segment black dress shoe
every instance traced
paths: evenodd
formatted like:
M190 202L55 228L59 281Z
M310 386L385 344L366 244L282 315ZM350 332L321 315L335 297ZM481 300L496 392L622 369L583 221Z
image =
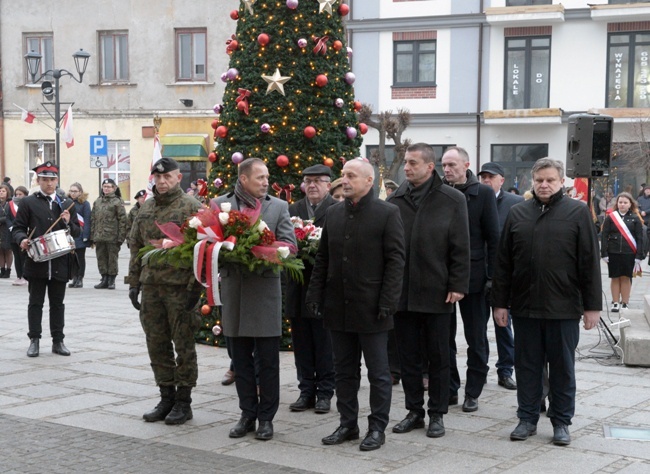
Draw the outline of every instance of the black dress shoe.
M250 432L255 431L255 420L249 419L245 417L241 417L237 424L230 430L229 435L230 438L239 438L243 437Z
M305 411L310 408L314 408L315 405L313 397L303 396L301 395L296 402L292 403L289 407L291 411Z
M448 404L449 406L458 405L458 395L450 395L449 398Z
M464 412L474 412L478 410L478 399L474 398L470 396L466 395L465 398L462 408L463 413Z
M62 342L54 342L52 346L52 353L53 353L64 356L70 356L70 352L65 346Z
M30 345L27 352L27 356L30 357L37 357L39 354L39 349L40 339L38 338L32 338L30 341Z
M393 427L392 431L399 434L406 433L418 428L424 428L425 424L424 419L420 415L413 411L410 411L404 419Z
M568 446L571 442L571 438L569 432L568 426L563 424L556 424L553 429L554 432L553 437L553 444L559 446Z
M498 380L498 385L503 387L509 390L516 390L517 386L515 382L512 378L513 377L507 376L509 377L500 377Z
M521 419L517 426L510 436L511 441L521 441L525 440L529 437L537 434L537 432L535 424L522 420Z
M269 440L273 438L273 425L271 421L259 421L259 425L256 433L255 438L259 440Z
M322 444L329 445L337 445L349 440L355 440L359 439L359 430L358 426L351 428L340 426L335 432L328 436L322 438Z
M231 370L228 370L224 375L221 381L222 385L226 386L230 385L235 382L235 372Z
M374 431L368 431L365 438L361 443L359 449L362 451L370 451L379 449L385 442L385 434L380 431L372 430Z
M445 429L443 421L443 418L441 414L435 414L431 416L426 436L432 438L437 438L441 437L445 435Z
M328 398L322 397L324 398L318 398L315 405L314 409L315 413L324 414L322 413L327 413L330 411L331 407L331 400Z

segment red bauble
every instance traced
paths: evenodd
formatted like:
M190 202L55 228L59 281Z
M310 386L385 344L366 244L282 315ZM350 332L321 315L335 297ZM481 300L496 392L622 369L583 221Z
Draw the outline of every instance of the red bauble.
M310 139L314 137L316 134L316 130L315 128L311 126L306 126L303 132L304 136Z
M338 9L338 13L342 16L344 16L348 15L350 10L348 5L344 4L341 4Z
M323 161L323 163L324 165L329 167L332 168L334 164L334 160L330 158L325 158Z
M206 304L201 307L201 312L203 315L207 315L211 313L211 307L208 305Z
M225 126L222 125L218 126L215 132L216 135L221 138L225 138L226 137L228 133L228 128Z
M220 120L216 119L211 122L211 127L216 130L216 129L219 125L219 121Z
M337 40L333 42L332 46L336 51L340 51L343 47L343 43L341 41Z
M270 41L270 39L269 35L265 33L261 33L257 38L258 43L262 46L266 46Z
M362 103L359 101L354 101L354 110L358 112L359 111L362 109Z
M226 48L227 53L230 54L231 54L238 49L238 41L236 40L231 40L228 44Z
M283 155L279 155L276 159L276 164L280 167L285 167L289 165L289 159L287 156Z
M328 79L326 75L322 74L321 74L316 77L316 82L317 86L322 87L326 86L328 83Z
M230 13L230 18L233 20L238 20L239 18L239 14L238 10L232 10Z
M241 102L237 103L237 108L240 112L244 112L246 110L247 106L246 102L242 101L239 101Z
M211 152L208 156L208 160L212 163L214 163L217 159L217 154L215 152Z
M368 130L368 126L364 123L359 123L359 131L360 131L362 135L366 134Z

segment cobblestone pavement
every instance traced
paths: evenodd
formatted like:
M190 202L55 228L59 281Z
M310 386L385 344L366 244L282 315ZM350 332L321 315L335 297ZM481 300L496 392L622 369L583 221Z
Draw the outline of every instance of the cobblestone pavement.
M99 280L93 251L89 251L85 288L66 290L66 344L73 356L63 357L51 353L46 315L40 357L27 359L27 287L12 287L13 278L0 281L0 472L22 473L113 472L143 473L188 472L319 472L326 473L409 472L557 472L570 468L572 473L611 472L650 473L650 449L647 441L629 441L604 438L604 425L650 428L650 369L622 366L600 332L582 330L577 363L578 390L576 415L571 430L573 443L562 449L551 444L552 428L547 418L541 418L537 435L524 442L512 443L507 436L516 424L516 393L498 387L495 373L496 345L490 324L491 370L476 413L467 414L454 405L444 419L448 434L439 440L426 438L422 429L398 436L387 430L386 446L371 453L360 452L356 441L337 446L323 446L319 440L338 426L338 414L293 413L287 408L298 396L292 353L281 353L281 405L275 420L275 439L264 443L250 437L230 439L227 432L240 416L234 386L223 387L219 382L229 363L226 350L198 345L200 378L193 394L194 419L180 427L142 421L141 415L158 402L137 312L131 308L125 284L113 291L92 289ZM650 293L648 266L642 279L634 282L631 307L642 309L642 295ZM390 427L405 415L403 391L399 385L394 388ZM365 430L368 411L368 383L364 379L359 396L361 407L360 429ZM127 252L124 247L120 257L120 283L127 268ZM458 334L459 354L466 350L462 334ZM464 357L459 357L459 366L464 367ZM606 289L610 282L603 274Z

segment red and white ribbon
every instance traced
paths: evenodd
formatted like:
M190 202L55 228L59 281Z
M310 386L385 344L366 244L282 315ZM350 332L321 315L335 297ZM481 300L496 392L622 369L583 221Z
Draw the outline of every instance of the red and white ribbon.
M621 234L625 239L636 255L637 247L636 240L618 212L610 208L607 212Z
M220 251L222 247L230 251L233 250L236 240L233 236L224 240L220 226L217 225L205 228L200 226L197 229L197 237L200 241L194 246L193 255L193 267L195 279L205 287L209 306L221 305L219 286L219 278L218 259ZM205 265L205 283L202 278L203 269Z

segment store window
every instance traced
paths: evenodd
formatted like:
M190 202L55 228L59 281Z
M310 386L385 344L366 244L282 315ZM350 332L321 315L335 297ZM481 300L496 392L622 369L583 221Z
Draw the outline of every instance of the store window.
M533 165L537 160L548 156L548 144L544 143L536 144L500 144L491 146L491 161L498 163L503 167L506 174L503 188L507 189L514 186L522 193L532 188L531 171Z
M108 140L108 167L101 169L102 180L108 178L112 179L117 183L120 190L122 199L126 202L131 201L130 170L130 141L114 141Z
M650 84L649 80L650 72L650 32L637 32L633 33L611 33L608 37L607 106L612 108L625 107L645 108L650 107Z

